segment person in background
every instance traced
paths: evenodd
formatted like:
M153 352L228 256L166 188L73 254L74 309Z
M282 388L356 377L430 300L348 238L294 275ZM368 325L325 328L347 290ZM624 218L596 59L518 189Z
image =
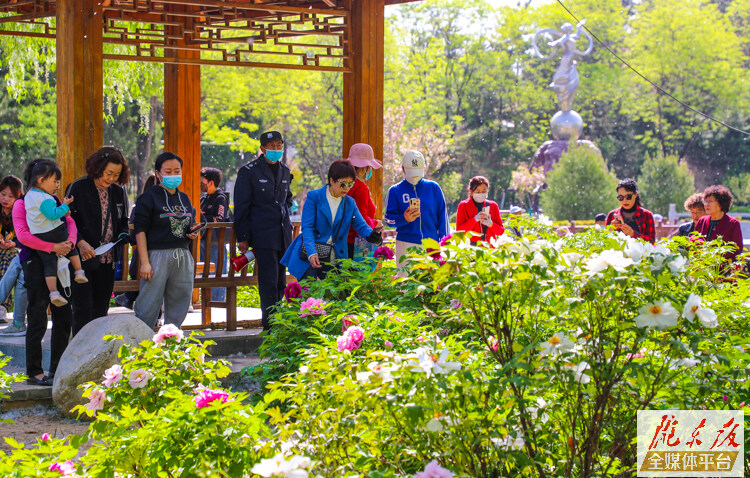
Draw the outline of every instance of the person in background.
M478 234L471 238L472 242L485 241L489 242L495 237L502 235L505 230L497 203L487 199L489 188L489 181L484 176L476 176L470 179L468 187L468 198L459 203L456 219L456 229L460 231L471 231Z
M358 143L351 146L347 160L354 166L356 175L354 181L354 186L350 188L347 194L355 200L358 209L366 223L372 228L382 227L382 222L375 217L376 213L376 207L372 199L369 188L364 181L369 180L372 175L374 169L378 169L383 166L378 160L374 158L374 151L370 145L362 143ZM348 258L355 258L355 240L358 235L353 226L349 230L347 242L348 246Z
M642 239L651 243L655 243L656 238L654 218L650 211L642 207L642 203L637 184L633 179L628 178L620 181L616 187L617 198L622 206L609 212L607 216L606 224L614 226L615 230L621 231L628 236Z
M163 301L165 324L182 325L191 304L194 275L194 261L189 249L191 241L198 237L198 232L191 233L191 227L194 223L194 209L187 194L178 189L182 181L182 159L174 153L164 152L157 156L154 167L159 183L142 194L136 202L134 224L140 268L140 289L134 310L135 314L151 328L155 327Z
M421 247L423 240L428 238L439 242L444 237L449 234L449 225L445 197L439 185L435 182L425 179L425 161L423 155L418 151L411 150L406 152L402 159L402 171L405 177L402 181L390 187L387 196L385 217L388 224L395 226L397 231L396 244L396 256L399 268L403 265L402 258L410 247ZM407 273L401 270L398 275L403 278Z
M721 185L711 185L703 191L703 202L706 214L697 221L694 229L710 241L720 238L725 242L732 243L736 246L735 250L725 254L725 258L733 262L743 250L743 237L739 221L727 214L733 202L733 195L729 189Z
M128 198L124 188L129 179L129 168L121 150L112 146L104 146L86 158L85 168L87 175L76 180L67 187L66 196L72 196L77 199L71 205L71 216L76 223L78 230L78 240L77 244L89 282L73 284L73 321L72 332L74 337L87 324L97 318L107 316L115 280L115 265L120 259L121 247L113 247L105 253L97 256L94 249L106 244L129 239L128 215L129 209Z
M219 186L222 180L222 172L216 168L204 167L201 171L201 192L205 194L200 199L201 222L224 222L229 220L229 201L225 193ZM217 276L227 271L228 263L227 251L225 250L222 263L218 265L218 253L219 249L218 236L218 228L212 231L212 238L209 250L210 254L210 262L218 266ZM212 288L211 297L212 301L224 302L226 297L226 288ZM205 262L206 243L202 239L201 244L200 258ZM205 231L201 234L205 237Z
M286 268L280 261L292 241L292 229L290 208L292 204L291 184L293 177L287 165L281 162L284 152L284 144L282 136L278 131L263 132L260 137L261 153L257 158L240 169L235 184L235 216L234 221L239 251L244 254L250 248L254 250L258 279L258 288L262 313L262 322L264 330L270 328L269 315L273 306L283 298L283 292L286 285Z
M26 310L27 320L27 328L25 340L26 352L26 367L27 383L32 385L51 386L60 359L68 343L71 331L72 319L71 304L51 308L52 322L49 373L45 375L42 362L43 353L42 340L47 330L48 317L47 312L50 302L42 261L38 251L43 251L63 256L68 254L74 247L77 237L77 230L74 220L69 215L63 219L67 227L68 237L59 243L49 243L38 238L29 231L24 198L18 198L13 207L13 221L18 243L21 247L20 256L27 292L28 305ZM24 180L30 184L33 170L38 166L50 167L55 165L54 161L47 159L38 159L28 164L24 174Z
M691 221L680 225L674 235L679 236L689 236L695 229L697 222L702 216L706 215L706 211L703 202L703 196L700 192L692 195L685 201L684 206L685 210L690 213Z
M606 219L607 215L603 213L600 213L595 216L595 225L600 227L602 228L606 227Z
M348 259L348 249L346 239L351 226L370 243L378 244L382 243L380 232L370 227L363 219L354 199L346 194L354 184L355 170L348 160L339 160L332 163L328 172L328 182L324 187L309 192L303 208L301 226L301 232L295 239L282 258L282 264L286 265L291 273L300 280L310 277L324 279L329 271L333 269L337 260ZM320 257L316 244L328 244L332 249L331 258ZM306 253L301 253L303 245Z
M33 167L27 187L28 191L24 197L29 230L40 240L50 242L63 242L69 235L68 228L63 218L69 215L70 211L69 205L74 201L74 197L70 196L65 197L61 202L55 195L59 189L62 174L56 163L39 162ZM59 307L69 303L58 290L57 286L58 266L58 254L37 250L44 266L45 279L49 290L50 300L53 305ZM80 283L87 283L88 279L83 271L79 252L75 247L66 255L74 269L74 281Z
M518 216L523 215L524 211L521 207L517 206L511 206L509 210L509 215L514 216ZM523 234L521 230L518 226L513 226L508 229L514 236L519 239L523 237Z
M132 309L135 301L138 295L138 291L128 291L115 297L115 303L120 306ZM135 247L130 262L128 275L131 280L137 280L139 277L139 271L137 267L138 261L138 257ZM129 223L130 243L135 244L135 235L133 229L135 203L130 210ZM153 186L158 184L154 173L149 175L144 183L142 194Z
M7 309L10 305L10 294L14 289L13 321L9 326L0 331L0 336L24 336L26 330L25 319L27 304L27 296L24 279L16 242L12 219L12 209L17 199L23 195L23 183L17 176L9 175L0 181L0 271L1 276L0 283L0 299L2 303L0 307L0 321L5 322L7 315Z

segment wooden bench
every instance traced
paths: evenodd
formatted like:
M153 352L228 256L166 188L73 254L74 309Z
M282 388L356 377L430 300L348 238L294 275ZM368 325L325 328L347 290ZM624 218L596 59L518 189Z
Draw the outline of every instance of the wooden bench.
M211 316L211 309L215 307L226 309L226 330L232 331L237 330L237 287L244 286L258 286L255 261L238 273L230 265L228 259L236 255L237 243L233 223L228 222L209 223L205 230L204 237L194 240L191 245L191 253L195 259L195 270L194 287L201 290L201 325L186 326L182 329L203 329L212 327ZM115 281L114 289L115 293L130 291L138 291L140 286L140 280L129 279L131 247L125 243L121 257L122 279ZM199 261L200 241L204 241L207 245L217 239L218 244L224 247L219 247L216 262L211 262L211 255L207 253L204 261ZM211 301L211 291L213 287L226 288L226 301ZM216 273L221 270L217 265L227 261L228 268L221 274ZM294 225L293 238L299 233L300 225L297 221ZM295 280L293 276L287 274L287 283ZM137 254L134 267L138 270ZM210 253L210 245L205 248Z

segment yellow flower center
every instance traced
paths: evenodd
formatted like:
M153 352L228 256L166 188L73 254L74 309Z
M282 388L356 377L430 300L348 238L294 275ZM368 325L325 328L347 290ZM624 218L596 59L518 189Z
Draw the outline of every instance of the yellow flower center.
M430 357L433 362L437 363L439 360L439 356L435 355L431 355L431 357Z
M691 309L692 314L693 313L697 313L696 312L699 308L699 306L698 305L694 305Z
M561 339L559 337L555 336L553 336L549 341L550 344L552 345L556 345L560 343L561 343Z
M662 311L662 310L661 306L657 305L654 305L649 308L650 313L657 315L661 313Z

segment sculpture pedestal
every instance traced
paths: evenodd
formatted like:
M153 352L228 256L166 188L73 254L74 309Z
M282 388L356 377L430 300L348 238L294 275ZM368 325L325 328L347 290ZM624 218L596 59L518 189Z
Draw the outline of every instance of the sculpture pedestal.
M568 150L569 141L563 140L551 140L543 143L539 149L535 153L530 168L542 167L545 175L550 171L559 160L562 155ZM597 152L601 156L599 148L592 142L588 140L577 140L576 144L589 147Z
M570 110L566 111L558 111L552 118L550 122L552 136L556 139L567 141L571 139L577 140L582 135L583 129L583 121L580 115L575 110Z

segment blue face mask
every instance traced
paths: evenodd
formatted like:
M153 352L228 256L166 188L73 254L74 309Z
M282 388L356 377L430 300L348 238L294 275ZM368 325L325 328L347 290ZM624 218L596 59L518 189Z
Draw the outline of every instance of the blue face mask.
M283 149L281 150L273 150L268 149L265 154L266 158L270 161L273 162L277 162L282 159L283 153Z
M176 189L181 184L182 180L182 175L171 175L169 176L162 176L162 183L165 188L170 189Z
M373 172L373 170L371 167L370 169L366 175L365 177L365 181L369 180L372 176Z

